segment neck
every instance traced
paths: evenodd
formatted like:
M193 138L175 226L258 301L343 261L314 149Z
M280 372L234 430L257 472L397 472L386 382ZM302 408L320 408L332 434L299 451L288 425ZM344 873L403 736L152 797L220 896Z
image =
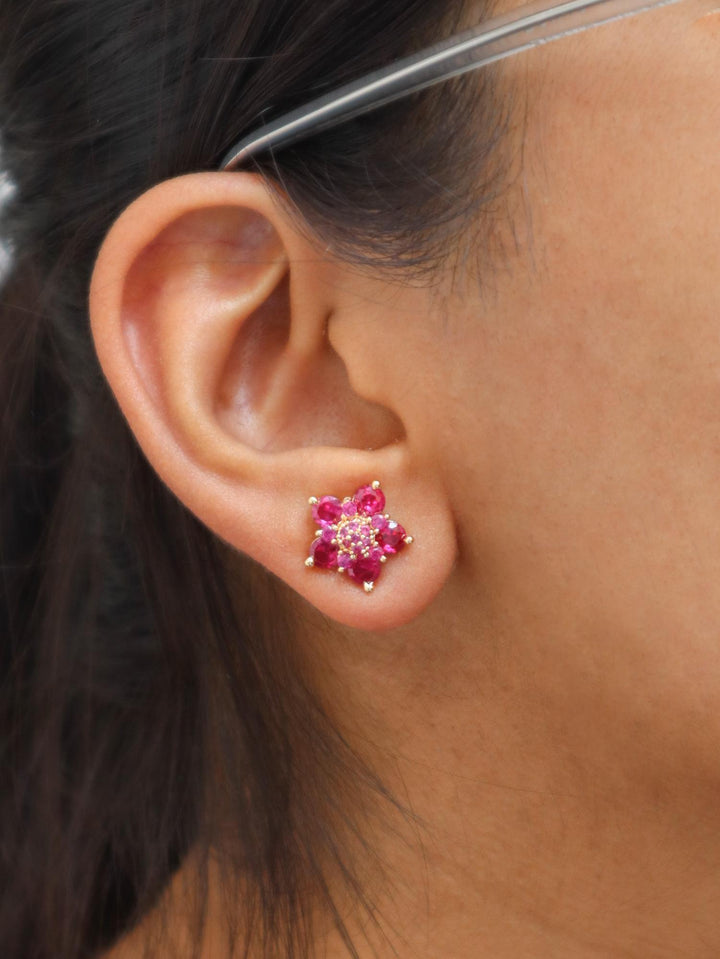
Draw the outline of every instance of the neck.
M437 615L390 634L370 636L348 631L314 651L318 677L325 677L325 697L334 704L347 737L379 772L383 781L416 818L412 825L376 831L377 860L388 864L388 882L368 891L390 941L369 926L368 943L356 936L360 956L406 956L421 959L587 957L703 956L720 954L720 819L716 779L680 748L675 751L655 722L642 723L641 692L603 683L588 652L600 639L554 608L547 622L533 609L492 600L501 595L490 588L482 601L483 617L470 622L452 614L472 585L457 580L436 607ZM345 957L344 947L330 936L327 959Z
M459 573L424 620L384 635L329 628L305 609L300 619L311 626L303 638L313 681L347 739L413 817L407 820L390 810L370 836L374 863L385 864L382 875L371 865L361 873L370 877L364 891L376 910L379 926L336 897L360 959L450 959L648 959L702 958L720 954L720 811L715 762L678 745L688 739L686 723L676 733L676 742L657 719L657 704L644 705L641 687L624 688L602 659L602 625L594 632L561 604L549 602L547 615L517 587L507 603L498 584L510 581L508 570L499 571L496 584L486 568L482 615L460 615L462 598L477 592ZM224 906L210 907L205 957L229 959L224 944ZM174 883L169 914L185 915L187 896L192 896L192 866ZM350 955L335 932L320 935L313 955L341 959ZM112 959L135 959L142 955L142 928ZM190 954L176 944L166 956Z

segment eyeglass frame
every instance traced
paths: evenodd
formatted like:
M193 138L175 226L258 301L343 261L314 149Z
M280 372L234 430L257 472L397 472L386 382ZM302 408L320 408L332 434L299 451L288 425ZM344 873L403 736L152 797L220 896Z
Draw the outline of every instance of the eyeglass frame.
M222 160L219 170L232 170L263 152L274 152L431 86L534 47L604 24L675 3L681 0L570 0L548 4L548 0L535 0L517 9L494 17L475 27L359 78L317 98L267 123L235 144Z

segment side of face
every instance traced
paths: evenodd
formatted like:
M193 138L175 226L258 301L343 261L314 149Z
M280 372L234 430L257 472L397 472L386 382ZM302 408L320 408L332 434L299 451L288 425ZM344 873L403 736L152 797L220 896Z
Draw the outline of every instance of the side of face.
M445 462L470 579L476 584L478 636L500 618L512 621L526 674L571 716L591 716L605 740L638 769L638 753L628 744L627 729L644 730L635 740L644 766L684 762L690 754L716 776L720 726L720 192L720 12L710 3L686 2L598 28L513 58L502 66L502 82L519 94L512 137L519 169L509 198L515 210L504 243L507 254L486 276L480 293L469 285L452 295L429 362L437 371L431 415L437 461ZM594 723L578 724L578 749Z

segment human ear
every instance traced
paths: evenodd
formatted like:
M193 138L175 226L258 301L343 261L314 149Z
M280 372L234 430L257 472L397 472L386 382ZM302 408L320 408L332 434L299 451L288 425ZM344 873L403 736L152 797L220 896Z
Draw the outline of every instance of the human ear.
M439 592L455 560L454 526L439 477L426 467L405 428L401 403L395 404L391 388L378 402L372 345L363 340L356 296L344 293L351 268L328 254L304 233L264 180L247 173L200 173L165 181L145 192L122 213L103 242L93 272L90 295L91 326L99 360L122 411L150 464L175 495L222 539L269 569L324 613L349 626L375 630L394 627L414 618ZM389 513L414 535L414 543L383 566L382 578L370 595L345 576L304 565L315 530L307 497L331 494L342 498L374 480L381 480ZM333 341L331 326L342 319L344 332Z

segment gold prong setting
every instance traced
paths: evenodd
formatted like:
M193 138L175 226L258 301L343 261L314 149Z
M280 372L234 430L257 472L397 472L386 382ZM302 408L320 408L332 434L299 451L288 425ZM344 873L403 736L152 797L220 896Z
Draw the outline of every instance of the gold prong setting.
M342 498L328 495L308 498L315 524L315 537L305 564L308 568L331 570L344 575L361 586L367 594L372 593L382 570L391 558L413 543L413 537L385 511L386 498L378 479L356 490L355 495Z

